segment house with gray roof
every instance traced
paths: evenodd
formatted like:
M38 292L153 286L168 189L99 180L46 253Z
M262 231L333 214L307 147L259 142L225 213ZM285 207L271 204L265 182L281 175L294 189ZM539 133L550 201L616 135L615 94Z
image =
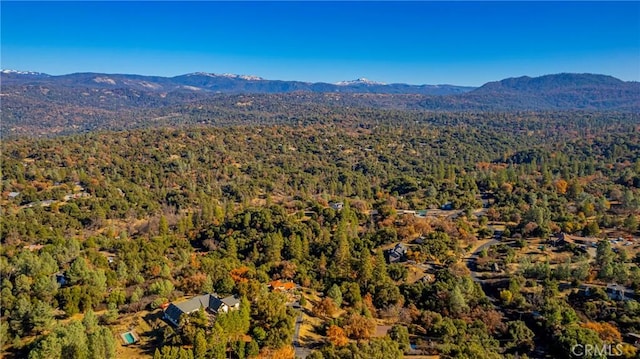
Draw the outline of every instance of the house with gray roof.
M623 286L618 284L613 283L607 285L606 290L605 290L610 299L618 301L624 301L634 299L635 295L634 291Z
M394 263L399 262L405 259L406 259L407 248L405 244L401 243L397 243L393 248L388 251L388 258L390 263Z
M172 303L164 310L164 318L175 326L179 325L181 316L184 314L190 314L201 309L213 314L226 313L240 308L240 300L234 296L230 296L223 298L219 298L217 294L211 293L197 296L185 301L176 303Z

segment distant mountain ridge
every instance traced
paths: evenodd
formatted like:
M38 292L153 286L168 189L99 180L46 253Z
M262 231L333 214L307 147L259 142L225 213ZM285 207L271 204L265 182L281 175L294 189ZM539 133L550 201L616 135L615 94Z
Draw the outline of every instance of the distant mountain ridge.
M619 111L640 114L640 83L623 81L610 76L589 74L561 74L536 77L516 77L488 83L476 89L447 85L434 85L380 84L364 79L335 84L294 81L265 80L255 76L222 74L196 73L170 77L90 73L81 73L57 76L24 71L2 70L0 74L1 109L3 129L2 136L34 136L92 131L98 129L122 129L134 127L160 125L168 120L172 123L222 123L230 118L242 118L251 123L269 118L275 121L286 121L291 118L306 118L319 111L326 113L341 108L380 108L393 110L490 112L529 111Z
M609 75L560 73L562 74L547 75L533 78L526 76L514 78L510 78L495 82L490 82L466 94L465 98L469 105L501 107L505 109L538 109L557 110L570 109L593 110L612 110L635 111L640 110L640 82L626 82Z
M58 84L66 86L84 86L96 88L107 87L128 87L136 89L166 92L181 90L221 93L281 93L301 91L313 92L368 93L402 94L445 95L463 93L471 91L475 87L447 85L427 85L387 84L376 82L362 78L354 81L342 81L335 84L319 82L315 83L298 81L269 80L256 76L250 75L220 74L199 72L169 77L118 74L78 73L56 76L44 74L10 70L2 70L2 80L8 84Z

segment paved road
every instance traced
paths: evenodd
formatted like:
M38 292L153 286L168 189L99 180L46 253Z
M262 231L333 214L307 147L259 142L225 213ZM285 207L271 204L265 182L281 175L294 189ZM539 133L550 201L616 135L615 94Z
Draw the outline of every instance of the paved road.
M296 358L300 358L304 359L311 353L311 349L304 347L300 346L299 335L300 327L303 321L302 316L302 311L298 308L298 315L296 318L294 335L293 336L293 345L295 352ZM294 306L300 304L294 303Z
M469 270L470 270L472 279L477 282L482 282L483 280L478 277L478 273L476 270L476 261L479 255L483 250L488 248L491 246L501 243L498 239L493 239L480 246L472 253L466 258L465 263Z

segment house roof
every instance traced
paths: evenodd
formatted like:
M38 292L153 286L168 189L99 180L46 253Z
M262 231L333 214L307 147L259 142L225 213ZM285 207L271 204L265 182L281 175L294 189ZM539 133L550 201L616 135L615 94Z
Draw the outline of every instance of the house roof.
M227 297L222 299L221 301L225 304L230 307L232 307L240 303L240 301L237 297L233 296L229 296Z
M221 299L215 294L203 294L182 302L176 303L172 303L165 309L165 315L177 323L178 323L181 315L186 313L188 314L198 310L201 308L212 310L217 312L224 304L230 307L240 303L239 299L234 296L229 296L225 298Z
M208 308L215 311L219 311L222 306L225 305L229 307L232 307L240 303L240 300L234 296L229 296L221 299L214 294L212 294L211 296L210 294L210 299Z
M166 317L170 318L173 321L177 324L179 322L180 316L185 313L184 312L174 304L172 302L165 310L164 312Z
M401 255L407 252L407 248L403 243L399 243L395 245L395 247L391 250L392 254L393 252L397 253Z
M270 287L274 290L290 290L295 288L295 283L291 282L283 282L279 280L276 280L269 283Z
M217 312L225 303L223 303L221 299L215 296L211 296L210 299L208 308Z
M623 291L627 291L627 288L621 285L617 284L607 284L607 289Z
M194 297L186 301L174 304L183 312L186 313L190 313L200 309L201 307L206 309L210 306L210 302L211 294L206 294Z

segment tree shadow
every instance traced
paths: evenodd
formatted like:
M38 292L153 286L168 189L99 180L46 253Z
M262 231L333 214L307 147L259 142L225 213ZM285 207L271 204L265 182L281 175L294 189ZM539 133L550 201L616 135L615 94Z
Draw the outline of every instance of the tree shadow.
M137 334L143 339L138 344L139 348L147 354L153 355L156 349L159 345L164 332L164 327L170 325L163 317L163 311L160 310L146 314L142 319L149 325L150 329L144 332L138 332Z

